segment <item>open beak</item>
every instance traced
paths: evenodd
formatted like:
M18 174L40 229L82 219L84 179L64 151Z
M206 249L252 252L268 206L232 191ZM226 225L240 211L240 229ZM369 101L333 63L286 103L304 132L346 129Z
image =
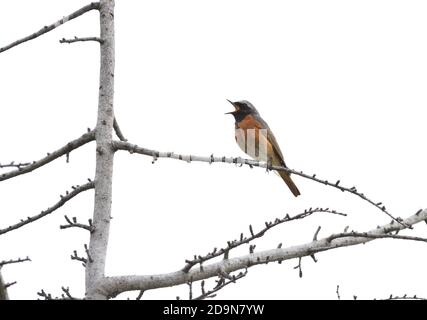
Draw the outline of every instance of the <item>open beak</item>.
M232 104L235 108L235 110L230 112L224 113L227 114L234 114L238 109L235 104L231 101L227 99L228 102Z

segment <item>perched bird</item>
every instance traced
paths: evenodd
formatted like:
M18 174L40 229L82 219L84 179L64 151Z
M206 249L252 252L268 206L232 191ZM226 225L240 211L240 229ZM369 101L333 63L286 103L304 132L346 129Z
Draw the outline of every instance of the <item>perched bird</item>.
M236 110L225 114L232 114L235 119L235 135L236 141L240 148L247 154L254 159L260 161L264 161L273 166L282 166L286 167L281 150L271 130L266 122L261 117L258 111L250 102L245 100L234 102L228 100L235 108ZM276 171L285 182L295 197L301 194L291 178L289 173L285 171Z

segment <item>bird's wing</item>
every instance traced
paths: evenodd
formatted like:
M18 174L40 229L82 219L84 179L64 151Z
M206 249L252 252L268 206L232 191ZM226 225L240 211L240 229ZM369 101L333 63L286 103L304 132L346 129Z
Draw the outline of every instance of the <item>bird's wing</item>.
M285 166L286 168L286 166L283 155L275 137L272 131L269 127L267 123L259 116L257 116L256 119L258 123L255 125L260 129L267 129L267 139L273 150L273 151L278 157L282 163L281 164Z

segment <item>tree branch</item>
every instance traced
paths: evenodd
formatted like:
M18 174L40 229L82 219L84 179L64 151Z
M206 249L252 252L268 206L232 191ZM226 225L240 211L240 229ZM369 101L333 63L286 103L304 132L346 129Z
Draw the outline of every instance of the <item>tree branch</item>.
M211 290L207 291L206 292L204 287L205 283L202 279L201 286L202 294L194 298L191 299L194 300L203 300L207 298L212 298L216 296L216 293L231 283L235 283L238 280L246 276L247 274L247 270L243 271L245 272L239 272L239 274L237 275L232 275L228 282L225 278L221 277L217 280L217 285Z
M61 297L53 297L52 294L45 292L44 289L41 289L40 292L37 292L37 295L41 297L45 300L82 300L79 298L77 298L71 295L69 287L66 287L62 286L61 289L63 293L62 292Z
M204 266L203 269L193 269L186 273L181 270L172 273L140 276L138 275L107 277L102 283L100 288L105 295L110 296L114 296L122 292L134 290L148 290L152 289L172 286L205 279L216 276L220 269L228 273L256 265L277 261L277 262L311 255L315 253L343 247L361 244L374 240L376 235L383 235L395 231L406 229L403 225L395 223L391 223L367 232L371 237L351 237L339 238L329 241L329 237L303 244L286 248L278 248L224 260ZM427 219L427 209L424 209L402 221L407 225L414 225Z
M329 237L306 244L283 249L281 248L254 253L236 258L223 260L219 262L211 264L200 269L195 269L186 273L182 271L167 274L144 276L127 276L106 278L103 287L104 293L115 295L124 291L135 290L147 290L155 288L166 287L185 283L189 281L195 281L209 278L216 275L220 269L228 273L241 269L264 263L276 261L280 261L311 255L315 253L346 246L350 246L368 242L374 240L376 235L381 235L391 232L405 229L405 227L396 223L392 223L365 233L373 237L346 237L329 241ZM404 220L407 225L413 225L427 219L427 208Z
M89 182L83 185L79 186L72 186L73 190L70 192L67 191L65 196L60 195L61 199L54 205L43 211L39 214L20 221L20 222L0 230L0 235L17 229L23 226L33 222L42 218L50 214L62 206L77 195L82 192L91 189L93 189L95 185L93 181L89 181Z
M388 298L382 299L373 299L376 300L427 300L427 298L419 297L417 295L409 296L406 294L405 294L401 296L394 296L391 294Z
M303 276L302 268L301 263L302 258L300 256L298 260L298 265L294 267L294 269L298 269L299 274L299 278L302 278Z
M70 256L71 258L71 260L76 260L82 262L83 267L87 268L86 267L88 262L91 263L93 262L93 260L89 252L89 250L86 243L85 245L84 243L84 247L86 255L87 258L82 257L78 255L76 250L74 250L72 255Z
M316 182L335 188L343 192L347 192L357 196L379 209L398 223L402 224L399 218L396 218L387 211L385 206L380 202L375 202L362 193L357 191L357 187L345 187L340 185L340 180L338 180L334 183L316 177L316 174L312 175L308 175L301 171L297 171L283 166L272 166L267 163L249 159L245 159L238 157L215 157L212 155L208 157L204 156L187 155L177 154L170 152L161 152L140 147L134 144L122 141L114 141L113 143L115 150L125 150L131 152L153 157L154 161L160 158L169 158L184 161L189 163L194 161L197 162L206 162L210 164L217 162L221 163L238 164L241 166L246 165L250 167L256 167L265 168L269 170L285 171Z
M426 238L410 236L404 236L393 234L373 234L353 232L348 232L350 233L345 233L335 234L328 237L327 240L330 241L334 240L334 239L350 237L370 239L385 239L387 238L392 239L409 240L423 242L427 242Z
M113 127L118 138L122 141L126 142L127 140L124 136L115 117L114 119L113 126Z
M17 168L19 169L26 166L30 165L32 163L16 163L13 161L7 164L1 164L0 162L0 169L7 168Z
M46 293L43 288L42 290L41 288L41 291L36 293L38 294L37 295L45 299L46 300L54 300L54 299L50 293Z
M80 300L80 299L75 297L71 295L69 287L63 287L62 285L61 289L63 292L63 294L61 294L61 299L64 300Z
M229 251L238 247L244 244L248 244L252 241L263 236L266 232L275 227L281 224L292 221L296 220L303 219L316 213L329 213L337 215L346 216L346 214L337 212L338 211L333 210L321 208L311 208L301 213L292 217L287 214L284 218L269 222L265 222L265 228L255 233L253 229L252 225L249 226L250 236L246 238L242 232L239 240L228 241L227 243L228 247L219 249L215 248L214 247L213 251L203 256L197 255L191 260L185 260L186 264L182 270L184 272L188 272L193 266L197 264L201 264L211 259L215 258L224 254L228 254ZM250 246L250 253L253 253L254 246Z
M103 43L103 40L101 38L97 37L75 37L72 39L67 39L63 38L60 40L58 41L61 43L67 43L69 44L77 42L85 42L92 41L97 42L101 44Z
M88 221L88 225L79 223L77 222L77 218L75 217L74 216L71 220L66 214L64 217L67 223L66 225L60 225L60 229L64 229L76 227L76 228L80 228L86 230L90 232L92 232L94 231L94 227L92 223L92 219L89 219Z
M68 154L72 151L84 145L89 142L93 141L95 138L95 131L90 131L86 133L79 138L69 142L64 146L57 150L52 153L48 153L47 156L37 161L35 161L28 165L6 173L0 174L0 182L20 175L28 173L43 166L60 157Z
M28 256L25 258L12 259L8 260L0 261L0 268L6 265L11 264L20 263L28 261L32 261L31 260Z
M99 2L93 2L66 16L51 25L47 25L38 31L28 36L14 42L4 47L0 48L0 53L1 53L23 43L34 39L58 27L63 24L80 16L87 12L95 9L99 10Z
M141 300L144 293L145 292L141 290L138 294L135 300Z

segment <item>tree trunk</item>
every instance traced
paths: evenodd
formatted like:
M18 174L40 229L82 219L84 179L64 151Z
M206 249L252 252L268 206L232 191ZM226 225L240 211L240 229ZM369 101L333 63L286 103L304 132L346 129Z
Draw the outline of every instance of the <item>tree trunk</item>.
M86 276L86 299L107 299L106 295L99 291L99 284L104 279L106 255L108 243L111 212L112 194L112 182L114 151L112 145L112 141L114 114L113 104L114 92L114 68L115 64L114 41L114 0L100 0L100 26L102 43L100 46L100 83L99 92L98 115L96 129L96 157L95 190L93 224L95 228L90 237L89 250L87 259Z

